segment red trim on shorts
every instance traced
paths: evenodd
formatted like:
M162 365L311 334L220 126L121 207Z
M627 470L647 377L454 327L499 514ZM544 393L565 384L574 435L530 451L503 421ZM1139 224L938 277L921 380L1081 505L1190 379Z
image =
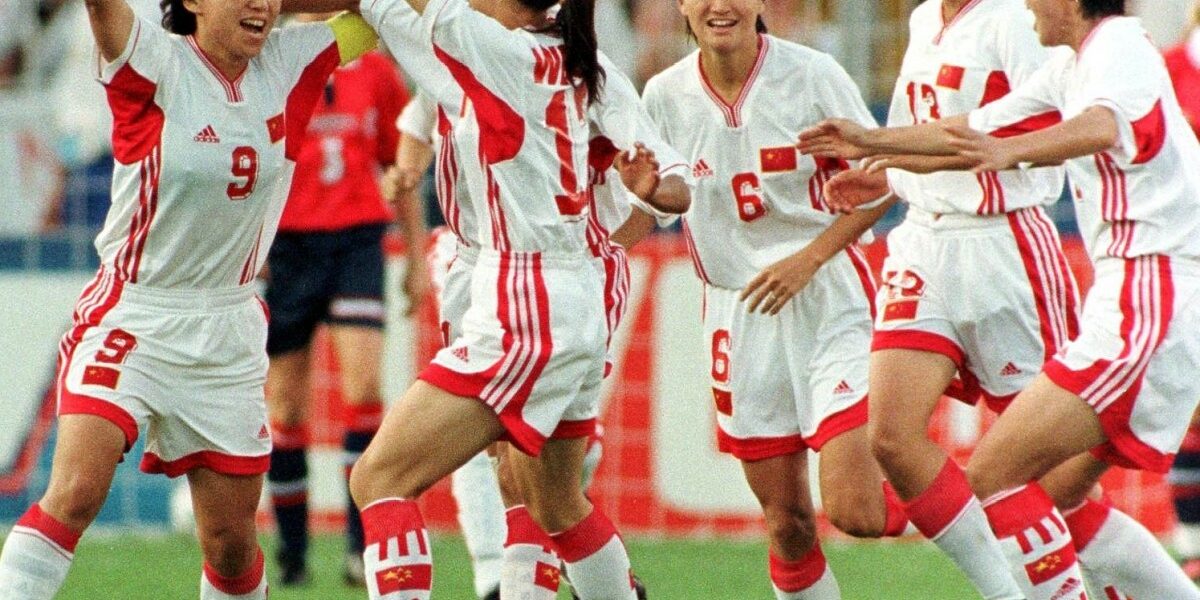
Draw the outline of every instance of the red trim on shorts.
M264 556L260 548L254 562L249 570L243 574L235 577L223 577L206 561L203 567L204 576L213 587L224 594L235 596L245 595L254 591L262 583L265 573L264 562Z
M873 335L871 348L872 352L883 350L896 349L921 351L930 352L943 355L951 359L958 368L962 369L965 364L965 353L957 343L939 334L917 330L876 330Z
M550 439L570 439L584 437L590 437L595 434L597 427L595 418L572 421L561 421L556 428L550 435Z
M1122 319L1120 330L1123 346L1119 355L1112 359L1101 359L1080 370L1072 370L1057 357L1046 364L1044 372L1055 384L1083 399L1095 410L1108 441L1092 450L1093 455L1113 465L1164 473L1169 470L1175 454L1161 452L1140 440L1132 430L1129 422L1153 355L1166 336L1173 316L1174 293L1169 256L1155 255L1126 260L1120 300Z
M26 528L36 531L62 549L70 553L74 552L82 533L75 531L68 526L42 510L39 504L35 503L16 521L15 526Z
M205 450L186 455L174 460L167 461L150 452L144 453L140 467L143 472L151 474L163 474L172 478L177 477L197 468L207 468L218 473L235 476L258 475L268 471L270 460L270 453L259 456L236 456L209 450Z
M737 438L730 435L718 426L717 431L718 451L732 455L736 458L743 461L755 461L793 454L807 449L807 445L802 435L798 434L776 437Z
M66 390L64 385L60 393L58 415L63 416L73 414L77 414L97 416L110 422L122 430L125 438L125 445L124 452L128 452L138 437L138 427L134 418L123 408L111 402L93 397L74 394Z
M990 393L981 387L980 393L988 409L998 414L1003 413L1020 392L1016 392L1001 396L995 395Z
M491 408L480 396L483 388L494 379L495 367L486 372L477 374L467 374L459 373L437 363L431 363L418 375L418 379L454 395L474 399ZM522 420L520 413L504 412L496 416L507 432L500 438L511 442L521 451L531 456L538 456L547 438Z
M854 268L867 299L872 321L873 323L877 316L877 310L875 299L877 292L877 286L873 272L867 259L860 247L852 245L845 250Z
M854 430L868 423L868 396L864 395L858 402L846 408L823 419L819 425L816 432L804 440L807 446L817 452L830 440L842 434Z
M1050 360L1066 343L1078 335L1078 322L1075 314L1077 293L1073 277L1066 265L1066 260L1052 223L1040 208L1028 208L1008 214L1008 219L1034 299L1044 351L1043 362Z

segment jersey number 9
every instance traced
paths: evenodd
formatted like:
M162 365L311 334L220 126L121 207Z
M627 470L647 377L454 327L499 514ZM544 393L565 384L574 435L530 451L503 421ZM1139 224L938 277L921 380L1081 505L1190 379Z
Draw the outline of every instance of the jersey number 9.
M233 150L231 173L237 180L228 184L227 189L227 195L232 200L243 200L249 197L253 192L256 184L258 173L258 160L256 151L252 147L240 146Z

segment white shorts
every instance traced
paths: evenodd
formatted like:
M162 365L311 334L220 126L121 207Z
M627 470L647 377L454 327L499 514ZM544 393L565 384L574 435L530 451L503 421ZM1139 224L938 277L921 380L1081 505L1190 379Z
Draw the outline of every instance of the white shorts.
M868 265L856 247L831 259L796 297L775 317L747 311L748 304L738 300L742 291L705 286L705 337L711 352L711 379L717 415L719 449L747 462L795 453L808 448L818 451L828 440L867 423L868 350L871 337L870 298L875 290Z
M594 432L604 368L605 321L599 283L585 256L553 256L535 253L499 253L490 249L481 251L471 277L470 304L462 320L462 335L440 351L419 378L458 396L477 398L495 411L506 430L506 439L528 454L537 455L548 438L587 437Z
M626 250L618 244L609 242L605 245L593 248L593 264L603 286L605 321L607 334L606 343L605 378L611 373L614 364L611 349L611 341L626 311L630 285L630 272Z
M1131 259L1106 259L1095 264L1095 280L1084 306L1081 334L1046 365L1046 375L1061 387L1083 398L1097 413L1108 442L1093 450L1094 455L1114 465L1166 473L1190 425L1200 391L1200 262L1157 255Z
M954 361L971 400L981 394L990 408L1000 412L1040 372L1045 362L1078 332L1078 291L1053 223L1040 208L1027 208L1003 215L983 216L953 214L933 215L910 205L907 219L888 236L889 255L883 266L883 281L876 300L877 312L872 350L903 349L940 353Z
M268 361L266 351L267 318L265 305L254 294L251 286L217 290L168 290L125 283L103 269L84 290L76 307L73 326L61 342L58 382L58 414L89 414L101 417L120 427L126 437L126 451L132 446L141 427L146 426L146 445L141 470L175 477L200 466L229 475L262 474L268 469L271 446L264 394Z
M470 304L470 289L471 275L477 261L479 249L459 243L456 236L447 229L437 236L434 249L430 254L430 264L435 274L434 280L438 299L439 325L445 347L462 335L462 320Z

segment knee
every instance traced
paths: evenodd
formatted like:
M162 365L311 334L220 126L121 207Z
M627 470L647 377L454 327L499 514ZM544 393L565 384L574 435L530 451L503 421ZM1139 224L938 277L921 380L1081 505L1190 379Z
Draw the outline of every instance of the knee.
M877 538L882 537L886 521L886 509L882 498L873 498L865 494L852 494L841 498L824 500L824 507L831 524L840 531L857 538Z
M965 469L965 473L970 487L977 497L985 499L997 493L1010 486L1005 485L1004 461L997 462L989 457L986 452L977 452L970 457L970 459Z
M224 577L236 577L242 575L252 568L258 552L253 519L244 522L224 521L207 524L198 532L202 551L206 562L219 574Z
M39 502L40 506L75 531L83 531L91 524L102 507L107 496L108 486L93 480L85 473L75 473L64 479L52 482L45 495Z
M890 470L904 459L908 451L908 435L906 430L898 424L881 422L877 420L872 420L868 430L871 452L882 468Z
M797 505L780 505L776 506L764 506L764 512L769 536L775 546L795 552L797 557L812 546L817 540L815 519L813 514Z
M387 464L375 459L369 448L352 467L348 483L351 498L360 509L371 503L384 498L395 498L416 499L433 483L423 484L415 480L410 470L402 464Z
M525 499L519 484L508 460L500 459L497 470L497 480L502 500L506 507L509 507L525 503Z
M534 521L546 532L554 533L565 531L581 521L590 514L592 506L576 485L573 489L546 489L529 491L525 496L526 507Z

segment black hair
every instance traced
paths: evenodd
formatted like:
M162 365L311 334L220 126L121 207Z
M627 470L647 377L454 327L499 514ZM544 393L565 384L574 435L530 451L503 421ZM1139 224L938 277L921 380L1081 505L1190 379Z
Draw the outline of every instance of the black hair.
M762 34L768 33L768 29L761 15L756 18L755 28L757 33ZM695 39L694 33L691 29L690 24L685 17L685 26L688 36Z
M564 47L564 65L566 73L586 88L590 103L599 99L606 74L598 59L598 48L594 24L594 0L562 0L559 11L555 19ZM558 0L518 0L522 5L537 11L544 11L557 4Z
M1110 16L1121 16L1126 14L1126 4L1125 0L1080 0L1079 3L1083 18L1092 19L1102 18Z
M161 22L165 30L178 35L191 35L195 33L197 28L196 15L187 9L184 5L184 0L160 0L160 6L163 14Z

